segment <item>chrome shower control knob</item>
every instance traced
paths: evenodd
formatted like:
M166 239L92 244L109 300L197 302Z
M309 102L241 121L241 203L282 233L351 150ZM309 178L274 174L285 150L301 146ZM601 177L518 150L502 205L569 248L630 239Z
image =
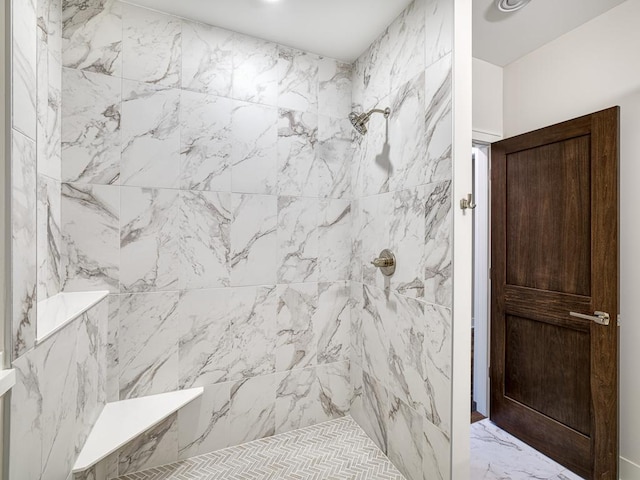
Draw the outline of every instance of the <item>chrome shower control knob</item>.
M394 274L396 267L396 263L395 256L389 249L383 249L377 258L371 262L375 267L380 268L382 274L386 276L390 276Z

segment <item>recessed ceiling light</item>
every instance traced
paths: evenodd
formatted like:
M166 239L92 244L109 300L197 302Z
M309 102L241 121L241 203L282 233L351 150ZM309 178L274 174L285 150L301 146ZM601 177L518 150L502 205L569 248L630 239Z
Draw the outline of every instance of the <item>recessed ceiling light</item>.
M522 8L528 4L531 0L496 0L496 4L499 10L503 12L513 12L518 10Z

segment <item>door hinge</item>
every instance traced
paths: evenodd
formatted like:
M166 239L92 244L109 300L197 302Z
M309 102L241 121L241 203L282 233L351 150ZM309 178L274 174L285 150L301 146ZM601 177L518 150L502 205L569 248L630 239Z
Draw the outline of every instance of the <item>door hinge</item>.
M619 313L617 316L617 326L620 327L621 323L621 317Z

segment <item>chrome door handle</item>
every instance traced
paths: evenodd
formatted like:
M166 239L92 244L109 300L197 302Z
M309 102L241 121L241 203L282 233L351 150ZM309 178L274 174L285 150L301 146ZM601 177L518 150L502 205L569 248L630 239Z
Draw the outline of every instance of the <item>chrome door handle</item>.
M574 312L570 312L571 316L583 319L592 321L600 325L608 326L610 323L610 317L609 313L600 311L596 311L593 315L588 315Z

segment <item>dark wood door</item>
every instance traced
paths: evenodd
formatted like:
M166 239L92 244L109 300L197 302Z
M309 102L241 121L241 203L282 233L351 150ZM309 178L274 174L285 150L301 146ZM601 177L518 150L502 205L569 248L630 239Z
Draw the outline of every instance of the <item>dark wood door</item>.
M491 345L491 421L586 479L617 479L618 449L617 403L618 353L618 129L619 107L600 112L495 143L491 150L491 250L492 266ZM593 316L596 311L609 313L611 321L606 325L570 314Z

